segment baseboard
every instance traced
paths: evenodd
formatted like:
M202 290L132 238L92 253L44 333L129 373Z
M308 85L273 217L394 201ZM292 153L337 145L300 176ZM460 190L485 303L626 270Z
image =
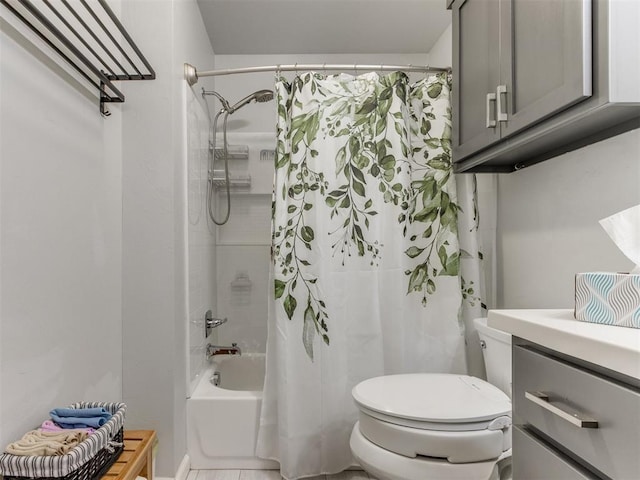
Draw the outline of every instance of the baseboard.
M272 460L266 460L255 457L199 457L197 454L191 466L192 470L252 470L256 469L261 470L279 470L279 463Z
M191 466L189 456L185 455L180 463L176 472L175 477L164 477L154 476L154 480L186 480L188 476Z

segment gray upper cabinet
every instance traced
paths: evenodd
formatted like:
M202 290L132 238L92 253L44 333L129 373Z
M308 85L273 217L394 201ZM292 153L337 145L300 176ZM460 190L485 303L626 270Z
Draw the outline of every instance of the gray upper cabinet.
M591 0L505 0L500 3L501 59L500 63L501 83L497 88L497 113L500 117L501 136L505 137L534 124L551 115L591 96L592 92L591 73L592 69Z
M454 58L453 69L456 75L453 85L454 98L458 100L454 103L453 126L453 152L461 159L500 140L500 133L495 116L494 107L496 102L495 91L500 81L499 44L499 0L466 0L457 3L453 9L454 51L458 53Z
M454 74L453 97L453 155L457 172L509 172L630 129L640 127L640 1L620 0L455 0L451 5L453 13L453 66Z

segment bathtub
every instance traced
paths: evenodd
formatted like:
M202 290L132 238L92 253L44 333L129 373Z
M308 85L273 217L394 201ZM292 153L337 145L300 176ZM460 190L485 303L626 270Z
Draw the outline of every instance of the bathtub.
M240 356L222 355L214 356L210 368L203 373L191 397L187 401L187 447L192 469L279 469L278 462L260 459L255 456L255 448L260 415L265 366L265 354L249 354ZM210 380L215 373L219 374L220 383L216 387Z

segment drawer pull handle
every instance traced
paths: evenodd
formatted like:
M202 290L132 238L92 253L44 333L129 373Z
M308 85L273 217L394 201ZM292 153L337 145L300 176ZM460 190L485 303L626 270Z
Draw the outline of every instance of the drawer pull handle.
M491 104L496 102L496 93L487 93L486 98L486 128L495 128L497 124L496 120L491 118L491 112L494 111L495 113L495 108L493 109L491 108Z
M498 85L496 90L497 112L497 122L506 122L508 119L508 113L503 111L503 94L506 102L507 86L505 85Z
M551 403L548 394L541 392L531 392L525 391L525 398L574 425L581 428L598 428L598 422L592 418L582 415L568 412Z

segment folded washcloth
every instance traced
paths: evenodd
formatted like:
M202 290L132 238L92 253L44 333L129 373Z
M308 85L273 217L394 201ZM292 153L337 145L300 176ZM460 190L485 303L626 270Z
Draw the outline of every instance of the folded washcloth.
M82 409L66 408L57 408L50 411L50 415L52 420L61 427L65 429L92 428L98 428L105 424L112 416L105 408L86 408Z
M94 408L56 408L51 411L50 415L56 414L59 417L105 417L107 420L111 418L112 415L104 408L100 407Z
M54 414L51 414L51 419L58 425L64 429L98 428L104 425L109 420L104 417L60 417Z
M57 432L64 430L64 429L50 420L45 420L42 424L38 430L42 431ZM78 430L84 431L90 435L96 431L92 428L83 428Z
M13 455L30 456L36 455L41 456L63 455L67 453L71 450L88 436L87 432L75 430L71 431L53 432L34 430L25 434L19 441L9 444L5 451Z

